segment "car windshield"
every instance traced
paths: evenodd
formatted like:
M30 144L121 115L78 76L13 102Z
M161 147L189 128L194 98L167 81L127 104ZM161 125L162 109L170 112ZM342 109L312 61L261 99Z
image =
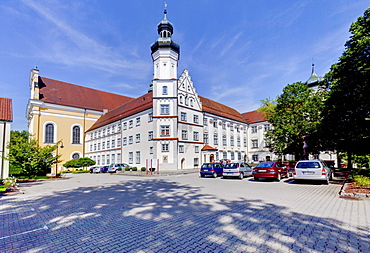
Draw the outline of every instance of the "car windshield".
M320 163L318 162L299 162L296 167L299 168L318 168L320 167Z
M212 168L212 164L203 164L201 168Z
M226 164L224 168L237 168L238 166L238 164L236 163L229 163L227 164Z
M261 163L256 166L257 167L271 167L275 164L272 162L263 162L265 163Z

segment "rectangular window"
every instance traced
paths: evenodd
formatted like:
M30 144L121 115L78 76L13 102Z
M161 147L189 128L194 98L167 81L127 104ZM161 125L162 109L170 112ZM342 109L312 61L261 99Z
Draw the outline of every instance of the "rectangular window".
M234 131L234 127L233 123L230 123L230 130L233 131Z
M102 135L105 136L105 129L103 129Z
M100 150L100 143L98 143L98 150Z
M231 137L230 140L230 145L233 146L234 146L234 137Z
M101 164L100 161L100 155L98 155L97 158L97 164L100 165Z
M104 166L105 162L105 155L102 155L102 163Z
M179 145L179 153L184 153L184 145Z
M231 152L231 160L234 160L235 159L235 155L234 152Z
M168 125L161 125L160 128L160 136L170 136L170 126Z
M98 137L101 137L101 130L99 130L98 133Z
M252 155L252 159L254 162L258 162L258 155L254 154L256 155Z
M121 155L119 152L117 155L117 163L121 163Z
M153 147L150 147L149 150L149 154L153 154Z
M107 149L111 148L110 147L110 141L108 139L107 144Z
M199 166L199 158L194 158L194 164L195 168L197 166Z
M208 134L205 133L204 136L204 143L207 144L208 144Z
M169 152L169 144L162 144L162 152Z
M124 146L127 145L127 137L123 137L123 144Z
M124 122L123 125L123 130L127 130L127 122Z
M193 132L193 140L195 141L199 141L199 132Z
M136 126L140 126L140 117L139 117L137 118L136 119Z
M129 164L133 164L133 152L129 152Z
M252 148L258 148L258 140L252 140Z
M218 135L215 134L214 137L214 145L218 145Z
M227 145L227 141L226 136L223 136L222 141L224 146L226 146Z
M214 119L213 125L216 129L217 127L217 119Z
M129 128L133 128L133 120L130 120L129 123Z
M268 131L270 128L270 124L264 124L264 131Z
M133 144L133 136L129 136L129 144Z
M167 86L163 86L162 89L162 95L168 95L168 87Z
M149 131L148 134L148 139L149 141L153 139L153 131Z
M160 112L161 115L169 115L169 105L167 104L162 104L160 108L161 111Z
M222 123L222 129L226 129L226 122L224 120Z
M148 122L152 122L153 120L153 113L149 113L148 116Z
M115 140L113 138L112 143L112 148L115 148Z
M195 146L195 153L199 153L199 146Z
M109 136L110 132L110 127L108 127L107 129L107 133ZM104 135L104 130L103 133Z
M105 142L102 142L102 149L105 149Z
M207 118L205 116L203 120L203 125L206 126L208 125Z
M111 163L115 163L115 154L112 154L111 157Z
M182 130L182 138L183 140L187 140L188 138L188 134L187 130Z
M252 126L251 129L252 134L253 133L257 133L257 126Z
M223 152L223 159L227 159L227 152Z
M245 138L244 137L243 142L244 147L247 147L247 139Z
M94 145L90 144L90 151L93 151L93 146Z
M136 151L136 164L140 164L140 151Z
M216 152L216 160L219 160L219 152Z
M94 133L94 138L97 138L97 132Z
M140 134L136 134L136 143L140 143Z
M187 116L185 112L181 112L181 121L182 121L186 122L187 120Z
M197 124L199 123L199 116L198 115L194 115L194 123Z
M115 125L113 125L112 128L112 133L116 132L115 131Z
M118 138L117 141L117 147L121 147L121 138Z
M240 147L241 146L241 142L240 138L237 138L237 146Z
M238 160L241 160L241 152L238 152Z
M97 149L97 145L95 143L94 145L94 151L98 150Z

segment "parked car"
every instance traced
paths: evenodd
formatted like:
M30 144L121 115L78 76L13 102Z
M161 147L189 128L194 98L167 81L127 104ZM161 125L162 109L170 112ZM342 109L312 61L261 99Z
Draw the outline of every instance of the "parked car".
M101 168L98 166L94 166L90 168L90 173L100 173L101 172Z
M238 162L234 163L228 163L224 166L223 171L223 178L234 177L239 177L237 178L242 179L246 176L251 176L252 174L252 167L247 164L248 163L241 162Z
M125 163L121 163L119 164L111 164L108 168L107 172L112 173L116 173L118 168L121 168L123 171L126 167L130 167L130 168L132 167Z
M325 180L327 184L329 184L329 180L332 180L332 174L333 174L332 170L328 167L324 161L318 160L303 160L297 162L293 176L294 180Z
M107 173L108 169L109 166L102 166L100 170L102 173Z
M258 181L260 177L261 178L273 178L277 180L278 181L280 181L282 177L289 177L289 172L286 166L284 166L279 162L262 162L257 165L253 170L253 176L255 181Z
M200 176L203 177L208 176L212 176L215 178L218 176L222 176L223 171L223 167L224 167L222 163L204 163L201 167L200 172Z

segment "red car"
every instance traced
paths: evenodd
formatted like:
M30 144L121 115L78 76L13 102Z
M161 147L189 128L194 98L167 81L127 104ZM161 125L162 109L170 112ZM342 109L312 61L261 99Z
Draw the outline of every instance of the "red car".
M289 173L287 167L283 166L280 162L263 162L254 167L252 175L253 175L255 181L258 181L260 177L261 178L273 178L277 180L278 181L280 181L282 177L289 177Z

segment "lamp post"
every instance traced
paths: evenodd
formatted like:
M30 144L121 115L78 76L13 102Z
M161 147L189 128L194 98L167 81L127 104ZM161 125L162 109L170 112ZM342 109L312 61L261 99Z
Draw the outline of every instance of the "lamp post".
M56 155L58 157L59 154L59 147L62 148L64 148L63 142L61 141L60 140L57 144ZM58 177L58 158L57 159L56 164L56 172L55 174L57 174L54 176Z
M302 137L303 141L303 159L308 160L308 156L307 151L308 146L306 140L307 140L307 136L306 135Z

